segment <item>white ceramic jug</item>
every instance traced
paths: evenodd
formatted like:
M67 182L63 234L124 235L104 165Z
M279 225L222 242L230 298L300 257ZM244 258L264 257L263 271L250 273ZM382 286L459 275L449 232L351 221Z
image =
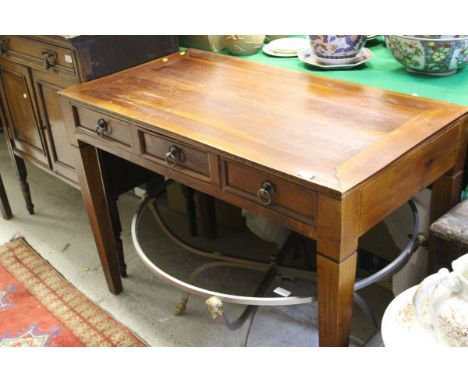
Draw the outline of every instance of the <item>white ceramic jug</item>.
M453 272L450 273L447 269L443 268L437 273L427 277L419 286L416 291L413 300L416 318L422 326L434 335L440 344L447 346L468 346L468 254L465 255L452 262Z

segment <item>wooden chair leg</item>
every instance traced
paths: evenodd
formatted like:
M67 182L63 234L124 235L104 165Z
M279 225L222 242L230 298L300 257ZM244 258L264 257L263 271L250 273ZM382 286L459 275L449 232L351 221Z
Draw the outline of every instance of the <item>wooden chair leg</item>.
M0 209L2 216L5 220L7 220L11 219L12 215L11 207L10 206L6 193L1 176L0 174Z

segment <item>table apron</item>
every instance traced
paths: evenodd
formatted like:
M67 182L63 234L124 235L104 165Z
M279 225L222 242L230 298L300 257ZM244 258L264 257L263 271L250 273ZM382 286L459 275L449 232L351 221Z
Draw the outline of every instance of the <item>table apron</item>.
M364 185L361 190L361 203L358 235L361 236L406 202L424 188L429 186L445 173L455 166L458 158L458 142L461 124L455 124L442 131L431 139L416 147L378 173L372 180Z

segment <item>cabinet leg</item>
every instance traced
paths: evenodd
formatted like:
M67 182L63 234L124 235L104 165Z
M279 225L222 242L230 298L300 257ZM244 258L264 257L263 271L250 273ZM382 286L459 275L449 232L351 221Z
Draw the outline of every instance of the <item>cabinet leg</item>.
M10 206L6 193L1 176L0 174L0 209L2 216L5 220L7 220L11 219L12 215L11 207Z
M13 159L14 164L20 184L20 186L26 205L27 210L30 214L34 214L34 207L31 196L29 185L27 181L27 172L24 160L16 155L13 155Z

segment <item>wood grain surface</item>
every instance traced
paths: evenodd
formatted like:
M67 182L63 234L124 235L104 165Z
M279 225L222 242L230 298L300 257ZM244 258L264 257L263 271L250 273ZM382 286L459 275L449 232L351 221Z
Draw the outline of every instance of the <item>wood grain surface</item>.
M314 173L316 177L306 181L342 194L364 181L411 149L432 136L451 122L467 113L468 109L464 107L316 76L198 50L188 50L94 81L67 89L61 93L71 99L101 108L129 119L207 146L294 177L303 171Z

